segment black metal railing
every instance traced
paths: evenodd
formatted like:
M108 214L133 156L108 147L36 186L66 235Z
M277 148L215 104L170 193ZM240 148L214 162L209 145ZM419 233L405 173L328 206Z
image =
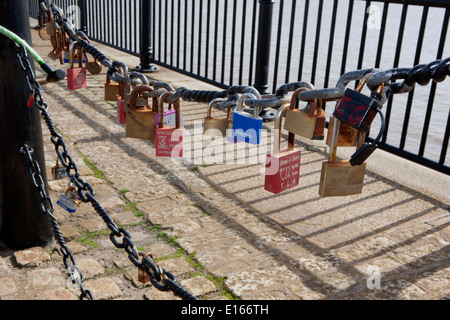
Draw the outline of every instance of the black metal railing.
M91 39L137 56L142 55L141 26L145 19L150 19L152 30L149 45L152 62L224 88L234 85L251 85L262 91L274 92L280 85L301 80L313 83L316 88L333 87L341 75L348 71L366 68L390 69L394 67L409 67L450 56L450 44L447 40L447 31L449 19L450 1L438 0L399 0L395 1L375 0L301 0L149 0L152 8L147 12L142 12L141 0L54 0L53 2L64 10L77 3L85 3L87 12L85 29ZM410 93L391 97L385 106L386 128L380 148L446 174L450 174L447 157L450 128L450 114L449 110L450 92L447 81L438 85L434 82L429 86L417 86ZM30 16L37 17L37 1L30 0ZM330 104L325 111L330 114L333 108Z

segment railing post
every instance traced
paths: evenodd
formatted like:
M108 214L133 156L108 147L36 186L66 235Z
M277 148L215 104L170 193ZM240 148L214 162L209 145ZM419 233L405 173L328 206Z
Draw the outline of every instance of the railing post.
M159 68L158 68L152 64L153 59L152 36L152 7L151 0L141 0L140 21L141 26L140 31L140 65L134 68L135 71L146 73L159 71Z
M25 248L48 244L52 239L52 231L49 217L41 213L39 192L33 183L27 167L28 158L19 152L24 142L34 149L33 157L38 163L42 171L42 178L47 189L47 180L41 126L40 114L38 108L28 108L26 104L30 93L26 83L26 79L9 38L0 34L0 193L0 239L3 243L12 248ZM0 17L0 25L10 30L26 41L31 45L31 33L28 12L28 1L4 0L1 2ZM31 65L34 71L34 63L30 57Z
M259 13L258 36L255 72L255 80L254 87L262 94L269 94L268 87L269 89L268 80L269 66L271 46L271 42L272 24L274 0L259 0Z
M79 30L81 31L87 35L87 9L86 0L78 0L78 6L80 10L80 23Z

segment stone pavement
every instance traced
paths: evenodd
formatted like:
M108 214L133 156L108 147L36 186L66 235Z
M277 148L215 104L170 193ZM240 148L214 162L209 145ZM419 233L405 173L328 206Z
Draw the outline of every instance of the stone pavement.
M159 265L175 274L180 284L201 299L221 300L234 299L250 300L383 299L450 299L450 249L449 177L397 158L378 150L369 158L363 193L357 196L322 198L317 194L322 161L327 159L324 141L297 140L302 151L301 177L299 186L278 195L265 192L262 171L267 146L245 151L247 156L234 150L241 163L214 164L199 161L196 152L188 153L182 161L156 157L154 145L148 141L126 138L125 127L117 123L115 104L103 100L103 89L106 77L104 69L101 75L88 75L88 88L72 92L67 90L65 81L44 86L44 97L50 108L49 113L69 146L70 153L79 166L83 178L93 186L97 198L117 223L128 230L139 250L152 253ZM97 299L140 300L177 300L171 292L160 292L150 284L143 285L137 282L137 271L124 251L113 247L105 224L89 204L84 204L72 215L55 205L55 214L75 259L86 279L83 286L92 291ZM76 299L80 293L69 284L57 243L21 251L0 246L0 296L1 300ZM161 67L160 72L148 74L149 78L196 90L222 90ZM200 141L193 133L200 131L207 104L182 101L184 127L192 133L192 141ZM98 48L113 60L119 60L132 67L139 65L139 59L99 44ZM56 155L47 128L43 123L46 162L48 171L56 162ZM48 173L51 196L54 203L67 186L67 180L54 181ZM50 43L41 40L33 29L33 46L45 58L50 50ZM201 151L221 146L223 141L205 139ZM350 150L342 150L339 156L347 157ZM49 61L55 67L61 67L57 61Z

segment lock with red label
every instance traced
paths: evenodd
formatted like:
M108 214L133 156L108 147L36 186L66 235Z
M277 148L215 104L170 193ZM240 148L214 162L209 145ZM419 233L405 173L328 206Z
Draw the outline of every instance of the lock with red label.
M279 108L277 113L275 125L275 135L273 151L272 153L268 153L266 157L265 178L265 190L277 194L297 186L299 183L300 165L301 151L294 148L295 142L295 134L291 132L288 133L288 146L286 149L280 150L281 136L281 123L286 111L290 108L289 104Z
M167 98L174 94L174 92L169 91L162 94L158 103L158 123L155 132L155 136L156 156L160 157L183 158L183 147L184 129L181 125L181 119L179 98L173 104L175 112L175 126L168 127L164 125L164 103Z
M87 86L86 75L86 70L83 66L82 59L82 48L79 48L77 54L79 67L74 67L75 52L75 48L79 45L75 42L70 45L70 67L67 71L67 88L70 90L76 90L88 87Z

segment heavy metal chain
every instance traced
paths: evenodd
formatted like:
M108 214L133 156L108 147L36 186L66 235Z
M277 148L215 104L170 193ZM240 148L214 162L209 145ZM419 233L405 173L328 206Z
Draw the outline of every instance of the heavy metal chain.
M48 112L48 106L44 101L40 85L35 78L33 71L27 57L27 51L21 46L15 43L18 58L25 74L29 88L32 92L30 96L34 101L33 105L37 107L41 112L42 117L46 124L51 134L51 141L54 145L59 161L66 169L69 180L77 189L78 199L85 203L90 202L94 209L104 221L111 232L110 239L116 247L124 249L128 254L129 258L137 267L145 269L149 275L152 283L155 287L162 291L172 290L175 295L185 300L197 300L197 298L179 285L172 273L157 266L153 260L147 257L141 264L139 261L139 253L136 248L129 233L124 229L118 227L108 213L101 205L95 197L93 187L81 178L78 168L69 153L63 137L58 133ZM73 256L64 244L61 250L66 263L69 257L75 266ZM41 202L41 206L50 199L46 194ZM86 295L92 296L89 291L83 291L82 298ZM39 186L42 179L37 178L33 174L33 181L39 180ZM58 241L62 239L57 231Z

